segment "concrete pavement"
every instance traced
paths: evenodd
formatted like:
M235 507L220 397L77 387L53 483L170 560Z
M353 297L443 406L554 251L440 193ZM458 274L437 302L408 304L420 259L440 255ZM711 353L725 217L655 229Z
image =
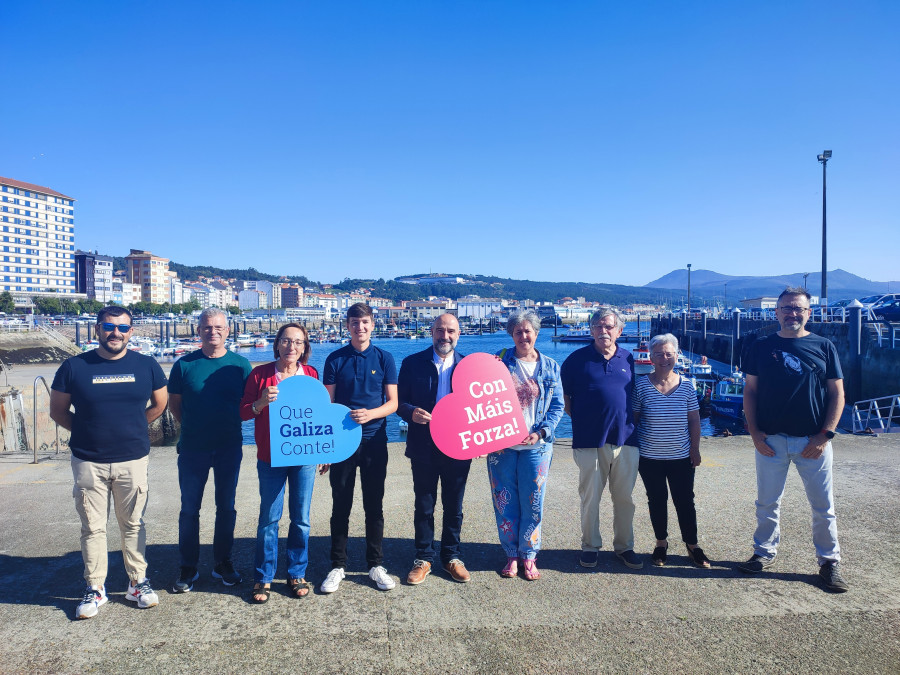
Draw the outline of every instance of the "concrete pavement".
M464 586L435 571L417 588L400 583L392 592L378 592L365 575L362 512L358 489L352 520L348 577L337 593L295 600L285 593L283 551L270 603L259 607L248 603L258 502L254 447L247 447L238 492L235 564L246 580L230 590L210 578L213 501L210 481L201 518L201 579L189 595L168 592L178 572L177 523L179 504L174 447L152 449L147 515L149 576L160 597L159 607L141 611L123 599L126 584L114 518L110 522L110 600L93 620L72 620L83 587L78 518L71 499L72 479L67 454L32 465L25 455L0 455L0 672L146 672L523 673L640 672L896 673L900 668L900 537L900 436L858 437L840 435L835 446L837 513L849 593L827 594L816 584L809 509L796 471L791 473L783 506L783 534L778 563L769 574L745 576L735 566L750 556L754 520L755 477L752 445L748 437L704 439L696 487L701 546L715 562L708 572L689 567L670 507L670 563L667 567L629 571L606 548L593 571L579 567L577 471L567 441L558 442L550 475L538 582L502 579L498 573L505 561L497 539L484 460L474 461L466 495L463 554L473 580ZM402 444L392 444L386 488L386 568L402 582L412 562L412 483ZM327 478L319 478L314 492L309 577L317 586L328 572L330 494ZM636 487L636 551L647 559L654 542L640 478ZM611 507L604 497L602 521L610 544ZM287 521L282 521L282 551Z

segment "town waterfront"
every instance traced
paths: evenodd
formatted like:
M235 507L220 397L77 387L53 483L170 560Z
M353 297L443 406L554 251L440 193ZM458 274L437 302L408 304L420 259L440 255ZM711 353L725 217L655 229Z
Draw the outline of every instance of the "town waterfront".
M476 352L495 353L504 348L512 348L514 343L506 331L492 334L461 336L457 348L462 353L467 355ZM393 355L398 369L406 356L430 347L430 338L420 339L373 339L373 344ZM553 328L545 328L538 334L537 349L561 364L569 354L582 347L586 343L575 343L553 342ZM703 436L711 436L722 433L726 429L733 434L745 433L741 423L719 417L710 417L707 412L701 412L701 431ZM315 343L312 348L309 364L322 373L327 356L342 346L336 343ZM265 348L244 348L239 353L254 363L273 361L272 346ZM396 442L405 440L399 429L400 418L394 413L386 421L389 441ZM557 438L571 438L571 420L565 414L557 430ZM244 444L253 444L253 421L243 423ZM625 334L635 334L638 324L631 322L626 325ZM712 364L721 372L727 372L728 364ZM630 349L635 347L635 343L622 343L623 348Z

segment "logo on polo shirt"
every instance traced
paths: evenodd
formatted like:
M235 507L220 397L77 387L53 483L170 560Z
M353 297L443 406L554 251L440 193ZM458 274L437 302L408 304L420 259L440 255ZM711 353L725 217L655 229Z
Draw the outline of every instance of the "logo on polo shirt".
M376 370L372 370L371 372L373 375L376 374Z

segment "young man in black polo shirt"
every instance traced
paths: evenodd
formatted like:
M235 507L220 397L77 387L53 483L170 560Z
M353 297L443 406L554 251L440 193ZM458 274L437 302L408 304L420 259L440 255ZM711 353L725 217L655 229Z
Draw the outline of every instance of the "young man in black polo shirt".
M347 310L347 326L351 340L350 344L329 355L324 366L323 381L333 401L350 407L352 420L362 425L362 441L356 452L349 458L330 467L333 508L330 524L332 541L331 550L332 569L321 585L322 593L334 593L345 576L348 532L357 470L359 468L365 516L366 542L366 558L370 577L381 591L394 588L395 583L383 566L383 540L384 520L382 508L388 456L387 451L386 417L398 409L397 372L392 355L371 344L371 335L374 325L372 308L363 303L356 303Z

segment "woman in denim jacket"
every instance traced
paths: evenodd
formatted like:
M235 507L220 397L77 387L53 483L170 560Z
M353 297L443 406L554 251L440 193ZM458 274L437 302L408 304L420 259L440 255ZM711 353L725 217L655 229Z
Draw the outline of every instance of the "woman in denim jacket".
M497 354L511 373L530 434L519 444L488 455L487 464L500 542L507 556L507 562L500 575L509 578L517 577L520 562L525 578L533 581L541 577L534 561L541 544L541 524L555 431L564 411L564 404L559 364L534 349L540 327L540 319L533 310L513 312L507 323L507 331L513 338L516 348L503 350Z

